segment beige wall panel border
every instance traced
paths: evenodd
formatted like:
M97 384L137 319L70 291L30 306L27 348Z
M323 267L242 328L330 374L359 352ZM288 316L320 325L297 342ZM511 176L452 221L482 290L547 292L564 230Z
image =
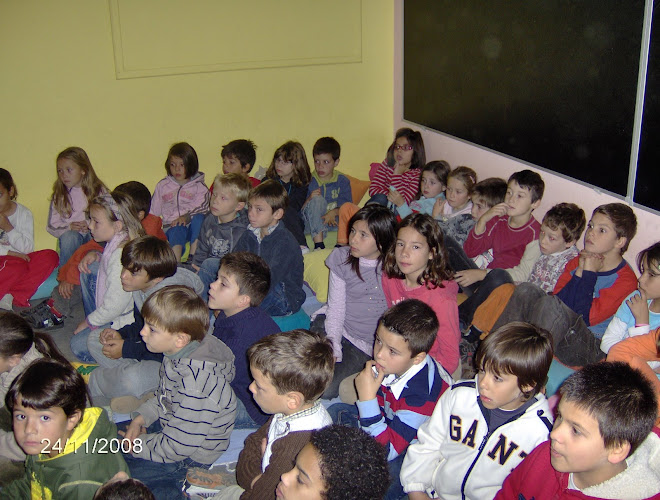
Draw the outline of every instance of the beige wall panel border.
M108 0L115 62L116 78L121 79L264 68L318 65L345 63L358 63L362 61L362 0L334 0L330 1L308 0L245 0L240 2L225 0L195 0L186 3L178 0Z

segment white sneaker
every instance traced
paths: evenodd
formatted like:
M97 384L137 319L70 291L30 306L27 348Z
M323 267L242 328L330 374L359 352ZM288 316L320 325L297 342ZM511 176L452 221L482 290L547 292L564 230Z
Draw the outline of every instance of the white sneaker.
M310 252L310 249L308 247L304 246L301 245L300 247L302 255L304 255Z
M13 296L10 294L6 294L0 301L0 309L6 310L9 311L13 311Z

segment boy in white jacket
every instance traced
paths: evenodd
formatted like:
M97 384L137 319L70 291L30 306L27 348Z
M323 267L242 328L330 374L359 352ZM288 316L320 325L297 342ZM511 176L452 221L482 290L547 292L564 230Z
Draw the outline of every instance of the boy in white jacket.
M541 393L552 359L552 339L548 332L526 323L516 322L504 326L492 333L482 342L476 356L477 378L456 383L441 396L431 418L418 429L418 441L409 447L400 474L401 484L411 500L441 497L445 500L466 498L476 500L493 498L510 472L540 443L546 440L552 426L552 419L545 396Z

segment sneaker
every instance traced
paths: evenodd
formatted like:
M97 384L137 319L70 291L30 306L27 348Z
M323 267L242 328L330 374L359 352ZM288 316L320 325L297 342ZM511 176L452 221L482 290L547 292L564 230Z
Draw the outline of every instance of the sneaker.
M55 309L53 305L53 299L51 298L30 309L21 312L20 315L27 320L30 325L35 329L40 330L49 330L63 328L64 316Z
M236 484L235 479L235 472L234 474L219 467L214 470L210 470L202 468L194 467L188 469L186 477L186 484L188 487L184 490L190 494L194 493L204 497L209 493L217 493L220 488L227 485Z

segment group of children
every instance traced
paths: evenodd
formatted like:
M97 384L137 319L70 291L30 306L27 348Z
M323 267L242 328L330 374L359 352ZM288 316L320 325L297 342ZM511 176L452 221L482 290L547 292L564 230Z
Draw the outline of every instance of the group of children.
M24 477L1 489L0 498L87 498L120 471L144 482L156 498L181 498L182 483L212 487L215 498L476 498L660 498L660 438L652 430L659 416L660 304L660 243L645 250L639 257L640 280L622 257L636 231L636 216L627 205L616 203L596 207L587 225L584 211L572 203L553 206L540 223L531 214L543 197L544 183L538 174L526 169L508 178L479 180L473 169L427 160L420 133L401 128L381 164L372 164L370 199L362 209L352 204L349 179L335 171L341 150L336 140L326 137L315 142L313 175L301 144L289 141L278 149L263 181L248 177L255 161L254 144L244 139L223 146L223 171L207 191L194 149L185 142L171 147L165 166L168 176L157 185L153 197L141 183L129 182L109 191L98 179L84 150L70 147L59 155L48 230L60 239L60 286L52 298L21 315L0 313L0 378L12 426L2 425L2 458L27 459ZM297 313L306 297L302 287L305 232L321 250L327 230L338 230L338 247L330 251L328 303L312 330L281 331L272 317ZM16 273L48 272L40 278L8 280L6 292L15 305L25 305L38 285L58 264L43 264L54 252L19 254L20 205L13 201L17 190L7 171L0 171L0 227L9 250L5 261L39 265ZM57 327L63 322L62 300L71 297L79 283L86 319L75 329L70 346L79 361L98 364L87 385L43 333L34 333L31 325ZM221 475L209 469L227 448L233 428L253 428L236 465L236 485L225 485ZM556 364L577 370L561 385L556 415L543 394ZM116 428L102 408L88 405L88 397L132 418ZM461 380L466 353L474 356L475 377ZM575 247L586 226L583 251ZM340 395L343 403L322 404ZM188 263L180 264L188 244ZM459 290L468 298L458 306Z

